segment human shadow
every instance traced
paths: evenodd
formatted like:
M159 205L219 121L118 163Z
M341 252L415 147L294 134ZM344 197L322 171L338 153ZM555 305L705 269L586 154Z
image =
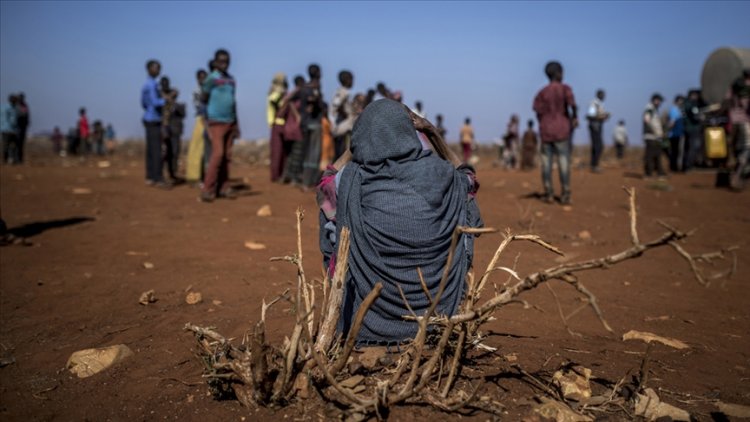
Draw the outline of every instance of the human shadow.
M70 226L88 222L96 220L91 217L79 217L70 218L38 222L31 223L8 229L6 233L19 238L29 238L40 234L48 230Z

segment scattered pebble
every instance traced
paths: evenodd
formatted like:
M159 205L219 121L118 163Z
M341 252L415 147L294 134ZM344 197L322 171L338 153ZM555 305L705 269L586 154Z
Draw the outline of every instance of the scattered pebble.
M202 302L202 294L199 292L191 292L189 293L188 293L185 300L187 304L192 305L194 305Z
M266 245L252 241L246 241L244 245L247 249L254 250L261 250L266 249Z
M153 289L142 293L139 299L139 303L143 305L147 305L151 303L153 303L157 301L157 299L155 295L155 291Z
M260 208L259 208L256 214L260 217L268 217L272 216L272 211L270 205L264 205Z
M153 263L149 262L143 262L142 266L146 269L153 269L155 267Z
M591 234L588 230L584 230L578 233L578 238L582 240L588 240L592 238Z

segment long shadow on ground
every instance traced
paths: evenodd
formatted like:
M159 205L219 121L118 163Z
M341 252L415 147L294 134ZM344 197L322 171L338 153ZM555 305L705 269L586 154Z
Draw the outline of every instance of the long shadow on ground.
M30 223L17 227L8 229L6 233L21 238L29 238L40 234L48 230L70 226L88 222L96 220L91 217L81 217L77 217L39 222Z

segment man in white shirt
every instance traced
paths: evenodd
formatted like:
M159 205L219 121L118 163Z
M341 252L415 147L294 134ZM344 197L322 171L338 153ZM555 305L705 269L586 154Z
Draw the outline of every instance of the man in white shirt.
M589 128L591 140L591 171L595 173L600 173L599 163L604 146L602 137L603 123L609 118L610 114L604 110L603 102L605 98L605 94L604 90L600 89L596 91L596 98L592 101L587 113L587 119L589 123Z

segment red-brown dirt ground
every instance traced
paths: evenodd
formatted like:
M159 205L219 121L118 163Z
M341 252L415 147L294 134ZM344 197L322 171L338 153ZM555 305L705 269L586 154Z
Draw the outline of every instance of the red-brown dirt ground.
M235 401L216 401L206 393L192 335L182 330L186 322L213 327L228 337L240 338L260 316L261 301L296 285L294 268L286 262L269 262L269 258L295 252L295 208L304 207L303 246L307 274L319 274L320 254L317 248L317 215L314 194L269 182L267 166L238 162L232 169L233 177L251 184L250 193L235 200L198 203L196 190L185 185L166 191L144 186L142 157L133 148L108 159L110 167L99 167L99 159L60 158L33 149L27 165L0 167L0 211L9 228L32 244L0 247L0 354L16 361L0 369L0 416L1 420L321 420L332 416L325 406L298 403L284 409L247 409ZM641 178L636 156L627 167L609 161L601 175L579 167L572 170L573 207L545 204L531 195L541 188L539 172L509 172L492 166L488 157L478 164L480 206L486 226L538 234L564 251L569 261L600 257L630 247L627 198L621 186L636 187L641 238L648 241L664 232L657 219L695 233L683 246L693 254L739 244L737 272L729 280L713 280L709 288L697 284L687 262L668 246L607 269L580 273L580 280L594 293L614 333L607 333L588 307L568 323L582 338L566 332L551 292L544 285L521 296L538 310L512 305L498 310L486 343L499 349L482 368L485 382L481 390L507 406L507 420L516 420L529 411L530 398L539 391L511 375L511 359L529 372L554 371L562 362L575 362L592 369L594 377L614 382L638 369L647 346L639 341L623 341L620 336L632 328L682 340L691 347L681 351L657 344L652 348L650 386L662 389L661 399L692 412L699 420L711 420L712 400L750 405L750 192L734 193L714 187L715 171L700 171L669 177L665 190ZM64 369L68 358L75 350L123 343L136 353L119 365L83 380ZM556 256L531 244L513 244L500 263L511 267L517 255L521 275L562 262ZM269 341L278 343L294 324L287 304L269 310ZM431 408L411 406L392 412L393 420L455 419ZM476 243L475 265L483 272L502 236L484 234ZM550 281L566 313L580 306L579 294L560 281ZM137 303L141 293L154 288L158 302L145 306ZM187 289L202 293L203 303L190 306L184 301ZM707 276L728 268L732 261L720 261L716 266L702 265ZM270 217L258 217L255 212L266 203L273 209ZM250 250L243 246L247 240L267 245L265 250ZM74 188L89 188L91 193L75 194ZM494 279L499 285L507 278L498 274Z

